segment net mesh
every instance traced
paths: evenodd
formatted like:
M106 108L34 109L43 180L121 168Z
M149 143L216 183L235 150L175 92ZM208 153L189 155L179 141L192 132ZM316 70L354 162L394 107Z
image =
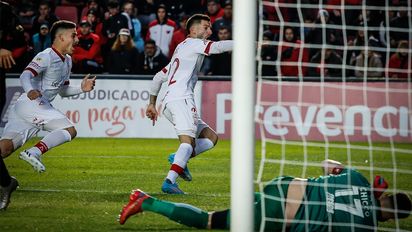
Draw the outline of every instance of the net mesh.
M412 125L411 46L412 36L411 1L370 1L362 0L296 1L282 0L270 1L260 0L259 4L258 63L258 74L256 119L261 146L256 182L261 193L273 177L289 175L302 178L315 177L323 174L321 162L326 159L338 160L348 167L356 169L372 184L377 175L383 176L389 184L387 193L403 192L412 195L412 162L411 131ZM359 218L365 218L365 208L360 208L360 214L352 213L349 221L333 223L307 215L300 219L307 231L311 225L342 226L350 232L360 228L376 230L376 227L359 222ZM412 218L379 223L379 231L412 231ZM262 210L262 225L271 221L286 221L273 218ZM377 223L377 216L373 213L373 224ZM262 199L274 197L264 194ZM356 201L347 207L356 207ZM327 205L319 201L312 204ZM335 202L334 209L339 208Z

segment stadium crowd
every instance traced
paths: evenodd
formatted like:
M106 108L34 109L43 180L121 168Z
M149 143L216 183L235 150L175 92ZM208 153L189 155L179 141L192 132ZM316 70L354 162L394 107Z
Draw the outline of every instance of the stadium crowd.
M263 13L264 19L272 23L264 26L263 39L261 46L261 60L266 62L261 71L264 76L301 77L321 77L340 78L344 77L375 78L394 78L407 79L412 67L410 51L411 12L407 9L408 4L406 0L393 0L387 6L384 0L366 0L366 11L361 10L362 0L328 0L324 0L320 5L318 0L301 0L302 7L296 7L296 2L289 0L278 0L278 4L264 4ZM51 45L49 32L52 24L59 19L66 19L77 23L79 42L73 55L73 73L145 74L152 75L162 69L169 61L177 45L186 38L185 23L188 17L195 13L205 13L210 16L213 30L211 40L224 40L231 39L232 25L232 0L56 0L52 1L6 0L12 7L24 29L27 46L17 61L20 65L15 66L12 72L20 72L36 54ZM207 57L199 74L207 75L231 75L231 54L228 52ZM280 21L287 22L287 26L280 26ZM277 68L276 61L282 61ZM348 7L342 9L341 3ZM6 43L17 42L12 40Z

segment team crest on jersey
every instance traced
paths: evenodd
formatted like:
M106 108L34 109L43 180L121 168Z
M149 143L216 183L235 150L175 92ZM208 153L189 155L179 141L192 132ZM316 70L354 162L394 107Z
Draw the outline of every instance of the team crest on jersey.
M37 57L36 60L37 61L39 62L43 59L41 57Z

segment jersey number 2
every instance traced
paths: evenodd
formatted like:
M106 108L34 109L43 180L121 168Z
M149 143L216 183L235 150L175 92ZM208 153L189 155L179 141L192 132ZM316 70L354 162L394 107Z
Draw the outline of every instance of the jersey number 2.
M180 63L179 59L177 58L176 57L172 64L172 68L175 64L175 67L173 73L171 77L168 85L170 86L171 85L177 82L176 81L175 79L174 81L174 76L179 67Z

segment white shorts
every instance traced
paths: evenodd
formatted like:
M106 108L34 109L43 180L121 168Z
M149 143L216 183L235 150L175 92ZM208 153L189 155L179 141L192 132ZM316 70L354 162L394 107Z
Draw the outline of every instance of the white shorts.
M36 134L40 130L50 131L68 128L73 126L73 124L63 113L56 109L46 100L41 99L31 100L27 98L26 94L23 94L16 102L10 111L7 124L4 129L1 139L11 139L13 142L15 150Z
M194 99L184 99L180 100L177 100L166 103L166 104L163 110L163 115L173 124L176 131L177 135L187 135L193 138L197 138L201 132L204 128L209 127L200 117L197 111Z

